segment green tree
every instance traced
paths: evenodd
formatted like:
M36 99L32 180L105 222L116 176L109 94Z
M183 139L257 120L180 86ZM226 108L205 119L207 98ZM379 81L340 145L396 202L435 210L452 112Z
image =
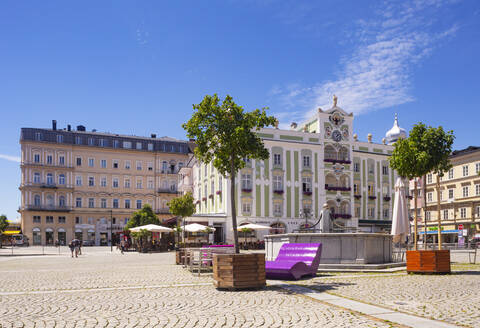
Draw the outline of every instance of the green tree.
M194 214L196 210L193 197L191 192L187 192L187 193L179 197L172 199L168 204L170 213L181 218L177 222L177 226L175 230L177 234L177 243L181 242L179 236L182 231L180 227L180 222L186 217L190 216Z
M131 217L125 226L125 230L139 226L141 226L149 224L160 224L160 222L158 218L153 211L152 207L148 204L145 204L142 209L139 210L133 213Z
M445 172L449 171L453 165L450 162L449 157L452 151L452 146L455 138L452 130L448 131L444 131L443 127L439 126L438 128L430 127L426 130L423 140L424 146L429 154L432 173L436 174L437 204L438 243L439 243L438 249L442 249L441 236L441 224L440 213L441 209L440 200L440 178L444 176Z
M423 139L426 129L425 125L422 123L417 123L411 130L408 138L398 140L395 144L393 152L390 161L390 167L396 170L400 177L410 180L414 179L414 249L417 249L418 228L417 213L417 200L418 196L417 183L417 178L425 175L431 170L432 166L430 162L430 155L426 150L423 144Z
M2 246L3 232L5 231L9 224L7 220L7 219L6 215L0 215L0 249Z
M254 131L264 127L274 125L277 120L272 116L267 116L266 108L258 109L248 112L234 102L231 96L227 95L221 103L218 95L206 95L200 104L193 105L194 112L190 120L181 126L187 131L187 136L196 140L195 156L203 163L212 163L219 173L230 178L231 185L230 196L230 203L234 238L235 252L239 254L235 201L235 180L237 172L245 166L245 159L255 159L264 160L269 158L269 152L264 146L262 140L256 135Z

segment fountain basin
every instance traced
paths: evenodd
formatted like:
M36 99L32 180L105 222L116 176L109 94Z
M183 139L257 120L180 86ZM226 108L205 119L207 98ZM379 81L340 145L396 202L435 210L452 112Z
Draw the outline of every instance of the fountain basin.
M277 256L282 244L287 243L322 243L321 264L379 264L392 262L392 235L376 233L286 233L288 234L266 235L264 238L265 242L266 260L273 261Z

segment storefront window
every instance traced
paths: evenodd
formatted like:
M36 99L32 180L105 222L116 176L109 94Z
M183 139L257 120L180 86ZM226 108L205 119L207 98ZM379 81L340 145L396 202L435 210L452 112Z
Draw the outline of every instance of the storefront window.
M47 230L45 233L46 241L46 245L53 245L54 243L54 237L53 230Z
M41 238L40 229L37 228L33 230L33 245L41 245Z
M61 231L59 228L58 233L58 240L61 246L62 245L66 245L66 234L65 230L61 229Z

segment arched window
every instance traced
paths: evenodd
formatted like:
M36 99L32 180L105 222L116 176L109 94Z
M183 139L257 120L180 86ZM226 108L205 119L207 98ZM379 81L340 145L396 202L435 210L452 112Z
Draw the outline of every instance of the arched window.
M350 177L347 175L345 174L340 177L340 187L345 188L349 188L350 186Z
M34 175L34 183L41 183L41 177L39 172L35 172Z
M59 206L61 207L65 207L66 205L65 197L64 196L60 196L59 199Z
M47 195L47 204L49 207L53 207L54 205L54 197L51 195Z
M35 195L34 198L34 205L38 207L39 206L41 206L41 200L40 195Z
M65 176L64 174L60 174L58 179L59 181L59 185L65 185Z
M341 147L338 154L338 159L344 161L349 161L349 150L345 147Z
M168 165L167 161L163 161L162 164L162 173L167 173Z
M325 151L324 158L327 160L336 160L337 158L337 153L334 147L330 145L326 145L328 146L325 146Z
M337 180L334 174L328 173L325 179L326 189L332 188L337 186Z

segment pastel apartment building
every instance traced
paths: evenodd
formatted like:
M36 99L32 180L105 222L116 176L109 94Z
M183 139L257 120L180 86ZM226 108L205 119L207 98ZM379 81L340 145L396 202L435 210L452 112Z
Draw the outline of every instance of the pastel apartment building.
M177 196L178 172L187 162L191 150L188 142L167 137L157 138L154 133L150 137L143 137L86 131L85 127L80 125L74 130L69 126L64 129L58 129L54 120L51 129L35 128L22 128L20 137L21 151L21 208L20 206L22 232L28 236L32 245L51 245L57 240L64 245L74 238L91 241L97 245L108 245L112 237L112 232L120 232L134 211L141 208L145 204L150 204L161 219L171 218L167 204L170 199Z

